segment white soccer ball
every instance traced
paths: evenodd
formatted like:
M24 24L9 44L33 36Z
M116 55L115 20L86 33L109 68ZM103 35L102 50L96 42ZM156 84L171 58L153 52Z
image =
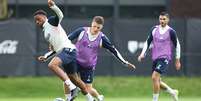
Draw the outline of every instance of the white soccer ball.
M53 101L66 101L64 99L60 98L55 98L55 100Z

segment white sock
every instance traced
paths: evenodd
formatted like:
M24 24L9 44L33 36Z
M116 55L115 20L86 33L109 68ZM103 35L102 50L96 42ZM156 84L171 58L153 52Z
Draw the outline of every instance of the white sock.
M175 93L173 89L168 86L168 85L163 82L160 83L165 87L167 92L171 94L174 94Z
M85 95L87 100L88 101L93 101L94 99L89 93Z
M166 91L171 94L174 94L175 93L173 89L169 87L167 87Z
M159 94L153 94L153 101L158 101Z
M98 95L97 99L98 97L98 100L103 101L104 97L103 95Z
M65 81L65 84L69 87L70 91L76 88L76 87L69 79Z
M66 101L70 101L71 99L71 94L65 94L66 100Z

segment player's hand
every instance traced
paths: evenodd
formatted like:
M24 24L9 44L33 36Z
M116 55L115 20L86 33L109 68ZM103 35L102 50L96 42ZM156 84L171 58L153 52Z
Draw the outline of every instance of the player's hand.
M52 0L48 0L48 6L50 7L56 4L55 3L53 0Z
M176 59L175 64L176 70L180 70L181 66L180 59Z
M142 54L140 54L139 58L138 56L138 61L141 62L143 58L144 60L145 56Z
M136 69L135 65L134 65L127 61L127 63L126 63L129 68L132 69Z
M37 61L44 62L47 60L44 56L40 56L37 58L39 60Z

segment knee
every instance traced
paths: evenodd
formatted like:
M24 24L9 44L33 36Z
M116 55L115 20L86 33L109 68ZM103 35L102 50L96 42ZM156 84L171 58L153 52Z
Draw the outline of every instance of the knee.
M50 69L52 69L56 67L56 64L50 63L48 65L49 70Z
M159 77L155 76L157 75L152 75L152 81L154 82L158 82L159 81Z

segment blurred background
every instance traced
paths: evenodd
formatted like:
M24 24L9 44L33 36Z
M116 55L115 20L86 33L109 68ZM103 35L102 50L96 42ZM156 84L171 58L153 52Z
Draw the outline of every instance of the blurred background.
M158 24L158 17L161 11L166 11L170 14L171 18L170 24L177 32L182 49L181 55L182 65L182 70L177 72L172 62L167 75L172 76L201 76L201 66L200 62L201 54L200 40L201 34L201 9L201 0L54 0L62 10L65 16L62 24L67 33L72 31L77 28L84 26L90 26L90 22L94 16L99 15L105 17L105 23L103 31L110 39L112 41L123 56L132 63L134 63L137 67L136 71L131 71L123 65L113 56L105 50L101 49L97 66L96 75L121 76L129 75L146 76L151 74L151 62L150 55L141 63L137 63L137 57L140 53L149 31L152 26ZM43 9L49 13L49 17L52 13L47 4L47 0L0 0L0 72L0 76L45 76L54 75L48 69L46 63L40 63L36 61L36 57L47 52L47 44L43 37L41 29L37 28L34 23L33 14L37 9Z

